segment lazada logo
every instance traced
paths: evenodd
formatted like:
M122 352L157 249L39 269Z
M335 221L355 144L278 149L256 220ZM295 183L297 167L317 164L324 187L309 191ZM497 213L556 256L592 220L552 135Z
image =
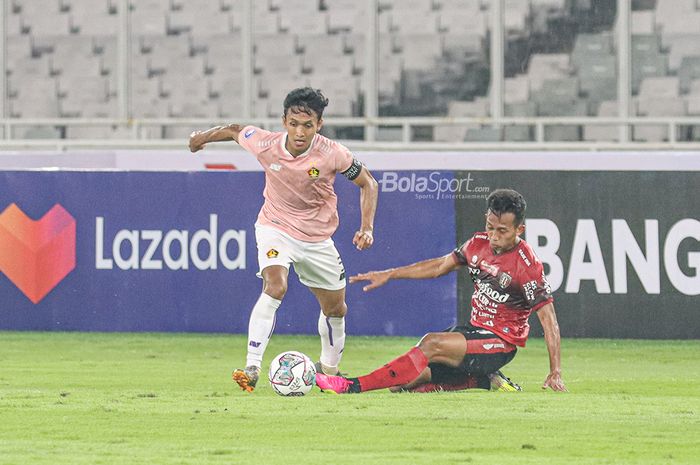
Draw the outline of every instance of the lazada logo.
M14 202L0 214L0 271L4 274L35 304L39 302L75 268L76 260L76 221L60 204L54 205L42 218L32 221Z

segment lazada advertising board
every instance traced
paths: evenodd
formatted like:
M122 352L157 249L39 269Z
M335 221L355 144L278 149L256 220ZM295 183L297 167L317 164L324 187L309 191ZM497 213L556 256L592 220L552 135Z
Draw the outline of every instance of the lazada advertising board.
M246 332L249 313L262 288L258 277L254 225L262 200L263 172L104 172L0 171L0 329L41 330ZM455 246L454 201L427 202L402 188L382 196L375 228L375 246L367 251L357 251L350 241L360 221L358 188L340 176L336 181L341 224L334 238L349 275L446 254ZM357 285L348 286L348 331L354 334L418 335L453 324L456 317L456 276L434 281L393 282L384 289L367 294ZM299 284L292 271L289 291L278 313L277 333L315 333L319 308L311 293ZM440 177L448 183L451 173Z

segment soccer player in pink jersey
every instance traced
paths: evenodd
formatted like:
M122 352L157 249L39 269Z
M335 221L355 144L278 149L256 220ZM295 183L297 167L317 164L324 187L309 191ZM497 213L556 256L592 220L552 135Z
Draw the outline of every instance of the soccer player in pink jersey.
M408 352L367 375L354 378L317 374L317 385L324 391L340 393L356 393L385 388L397 391L425 392L478 388L517 392L521 388L502 374L499 369L512 360L518 347L524 347L529 333L528 317L535 310L542 325L549 356L549 373L541 387L563 392L567 389L561 377L560 358L560 334L550 288L544 274L543 266L530 246L519 236L524 232L525 200L517 191L499 188L487 198L486 231L477 233L464 244L447 255L400 267L356 275L350 278L350 282L369 281L365 291L380 287L392 279L421 279L438 277L466 266L475 289L471 300L471 318L469 324L426 335Z
M231 124L191 133L189 149L195 153L210 142L235 141L257 158L265 172L264 202L255 225L259 267L258 276L263 278L263 290L250 315L246 367L233 371L233 378L243 390L252 392L258 380L264 353L274 329L276 312L286 292L289 269L292 263L300 281L312 291L321 307L317 328L321 337L321 354L317 369L324 373L337 374L345 342L346 282L344 266L331 238L338 225L337 198L332 185L338 172L360 187L361 224L353 238L353 244L361 251L373 245L373 225L378 195L378 184L369 171L346 147L319 134L323 123L322 114L329 101L320 91L307 87L293 90L284 99L282 122L286 132L272 132L256 127Z

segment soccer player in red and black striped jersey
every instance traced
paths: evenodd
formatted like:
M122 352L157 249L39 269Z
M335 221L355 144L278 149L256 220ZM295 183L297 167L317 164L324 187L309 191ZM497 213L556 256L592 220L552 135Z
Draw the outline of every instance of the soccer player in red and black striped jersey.
M560 355L560 335L550 287L545 277L542 264L526 241L520 238L525 229L524 223L526 202L520 193L507 189L497 189L487 198L486 231L477 233L465 243L447 255L396 268L360 274L350 278L350 282L370 281L363 289L367 291L382 286L392 279L424 279L438 277L466 266L475 286L471 301L471 316L469 324L425 335L416 346L406 353L369 374L355 378L317 374L317 384L322 390L340 393L356 393L385 388L395 391L407 390L417 392L478 388L502 390L519 390L519 387L503 376L499 369L512 360L518 347L524 347L529 333L528 316L535 311L542 325L549 356L549 372L542 386L557 391L567 391L561 376Z

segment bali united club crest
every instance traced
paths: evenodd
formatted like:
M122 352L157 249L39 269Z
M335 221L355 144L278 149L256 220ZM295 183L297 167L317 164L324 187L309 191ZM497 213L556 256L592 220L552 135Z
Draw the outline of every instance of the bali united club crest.
M499 275L498 280L499 286L504 289L505 289L510 285L512 281L512 277L507 273L504 272Z

